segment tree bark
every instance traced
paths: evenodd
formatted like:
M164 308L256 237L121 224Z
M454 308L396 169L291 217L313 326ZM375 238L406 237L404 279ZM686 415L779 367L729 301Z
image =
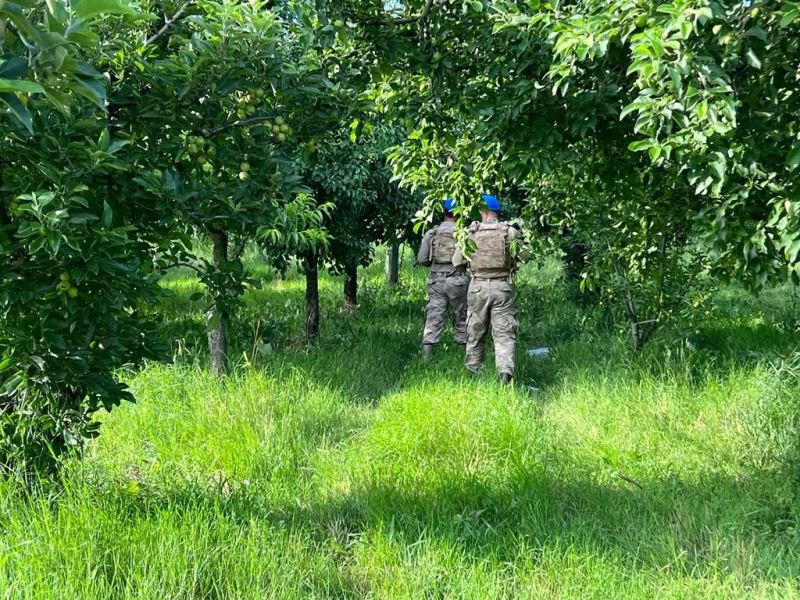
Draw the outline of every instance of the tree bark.
M393 240L387 249L385 268L385 281L387 285L397 285L399 282L399 250L400 244L398 240Z
M225 375L228 371L229 329L229 317L218 291L214 305L207 315L209 324L216 322L208 331L208 343L210 368L215 375ZM226 232L221 230L210 230L210 235L213 245L213 265L219 269L228 259L228 236Z
M320 322L319 292L318 277L318 263L316 253L312 251L308 251L304 257L304 265L306 284L305 296L306 306L306 323L305 330L306 340L308 344L313 344L317 342L319 336Z
M355 310L357 306L357 293L358 289L357 266L348 266L345 268L344 279L344 307L346 311L351 312Z

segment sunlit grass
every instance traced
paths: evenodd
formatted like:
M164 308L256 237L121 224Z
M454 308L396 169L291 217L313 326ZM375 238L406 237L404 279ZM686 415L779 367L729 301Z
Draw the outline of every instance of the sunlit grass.
M431 367L424 369L418 354L425 272L412 272L407 259L399 290L384 289L379 263L362 273L362 305L355 316L340 313L341 281L322 277L324 335L318 348L279 344L249 367L239 360L231 378L219 382L193 361L149 366L130 380L138 401L104 417L103 435L89 447L84 461L69 465L62 491L27 498L6 484L0 491L0 597L11 598L731 598L792 598L800 595L800 361L792 357L799 338L778 321L777 296L768 297L766 307L745 296L730 320L724 314L706 325L692 354L681 354L668 345L669 331L640 357L631 357L624 340L580 324L580 311L566 301L553 260L524 274L520 288L521 346L552 345L552 357L539 361L520 353L519 381L513 389L500 386L490 368L479 379L466 378L457 348L445 342ZM269 279L263 289L248 291L246 315L275 320L286 330L302 327L303 282L294 274L288 280ZM164 313L202 318L202 307L187 300L197 285L184 273L164 283L176 292ZM738 307L737 295L726 290L721 306Z

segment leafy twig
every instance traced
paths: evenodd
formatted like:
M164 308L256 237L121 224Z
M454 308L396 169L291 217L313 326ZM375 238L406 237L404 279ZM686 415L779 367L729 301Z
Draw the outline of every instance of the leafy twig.
M171 18L167 19L161 29L160 29L153 35L144 42L143 47L145 47L152 44L164 35L167 31L183 14L187 8L195 3L195 0L186 0L179 8L175 14Z

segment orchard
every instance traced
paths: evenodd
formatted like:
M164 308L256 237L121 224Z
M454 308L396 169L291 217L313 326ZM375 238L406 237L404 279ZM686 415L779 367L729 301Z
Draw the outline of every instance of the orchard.
M0 0L0 517L0 594L31 598L47 589L99 597L129 597L140 581L143 597L653 597L796 597L800 575L800 393L800 2L792 0L572 0L246 0ZM443 340L440 364L428 365L419 358L427 271L413 266L423 235L442 220L442 201L454 198L457 247L470 254L469 224L479 219L487 192L502 200L502 216L522 233L512 244L535 258L516 273L520 370L512 389L501 389L487 373L467 378L457 344ZM39 539L51 526L66 538L73 529L110 546L57 574L55 551ZM176 509L210 560L133 534L149 514L172 542ZM105 523L67 521L47 504L98 507ZM149 571L150 549L184 554L161 581ZM223 548L236 542L250 561L234 561ZM131 553L107 541L125 537Z

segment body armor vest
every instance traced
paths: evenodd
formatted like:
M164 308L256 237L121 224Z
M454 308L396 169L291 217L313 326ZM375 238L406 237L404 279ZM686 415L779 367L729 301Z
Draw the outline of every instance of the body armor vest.
M476 248L469 258L471 270L475 272L492 271L508 271L511 267L511 262L507 247L507 236L509 227L507 223L497 222L495 223L475 223L470 228L470 238L475 242Z
M438 227L432 236L431 245L431 262L441 264L452 264L453 256L456 249L456 243L453 229L443 229Z

